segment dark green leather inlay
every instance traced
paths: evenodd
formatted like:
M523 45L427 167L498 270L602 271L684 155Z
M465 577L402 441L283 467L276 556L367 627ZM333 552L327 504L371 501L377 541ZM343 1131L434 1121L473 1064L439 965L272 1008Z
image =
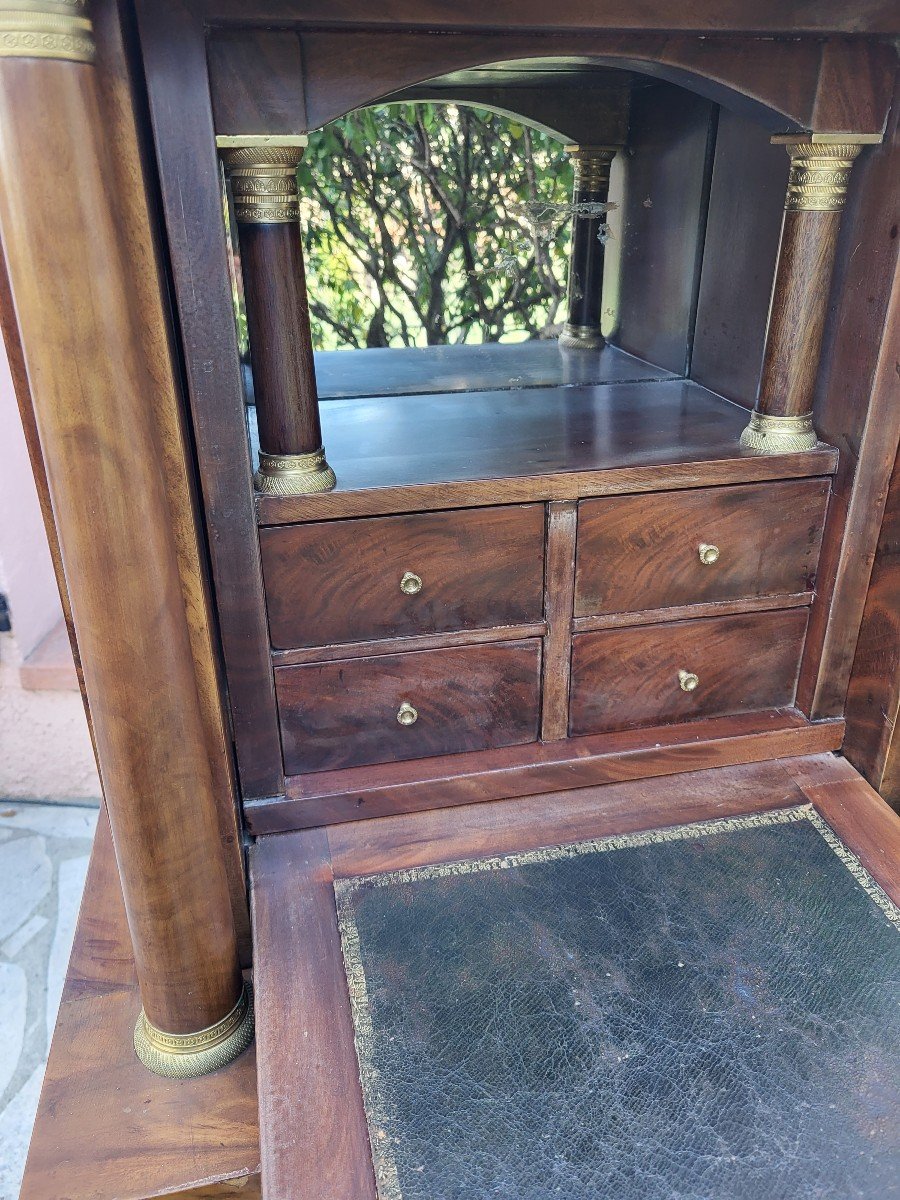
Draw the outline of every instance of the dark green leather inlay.
M380 1198L387 1200L792 1200L900 1197L900 1033L897 980L900 975L900 913L810 810L800 809L522 855L347 881L335 887Z

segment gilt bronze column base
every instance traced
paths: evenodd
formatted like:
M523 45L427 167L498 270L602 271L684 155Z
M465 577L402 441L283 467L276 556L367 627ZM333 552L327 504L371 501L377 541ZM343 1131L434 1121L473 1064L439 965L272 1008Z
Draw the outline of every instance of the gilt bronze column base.
M740 445L745 448L769 454L796 452L814 449L818 442L811 413L792 416L780 416L757 412L753 412L749 424L741 435Z
M134 1048L142 1064L156 1075L172 1078L196 1078L220 1069L235 1060L252 1042L254 1035L254 1010L252 990L248 983L244 988L236 1005L221 1021L196 1033L184 1034L165 1033L153 1026L142 1010L134 1031Z
M599 326L581 325L566 322L558 340L560 346L567 349L590 350L597 350L604 346L605 342Z
M254 478L256 489L265 495L288 496L319 493L332 490L336 484L336 477L325 457L324 447L313 452L302 454L270 454L260 450L259 467Z

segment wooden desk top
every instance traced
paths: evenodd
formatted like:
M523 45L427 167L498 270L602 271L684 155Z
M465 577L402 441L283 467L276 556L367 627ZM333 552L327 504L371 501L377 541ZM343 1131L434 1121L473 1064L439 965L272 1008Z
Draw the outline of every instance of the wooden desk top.
M165 1194L258 1200L259 1147L255 1047L251 1048L229 1067L199 1080L162 1079L145 1070L132 1049L132 1033L141 1003L106 811L101 815L21 1191L21 1200L143 1200Z

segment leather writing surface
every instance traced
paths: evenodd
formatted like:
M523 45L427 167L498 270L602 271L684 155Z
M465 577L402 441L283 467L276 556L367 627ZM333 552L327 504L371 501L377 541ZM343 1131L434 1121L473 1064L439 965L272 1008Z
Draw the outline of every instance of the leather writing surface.
M380 1200L552 1200L784 1200L900 1196L900 1027L897 1016L900 913L809 808L522 854L484 864L454 864L337 883L336 892Z

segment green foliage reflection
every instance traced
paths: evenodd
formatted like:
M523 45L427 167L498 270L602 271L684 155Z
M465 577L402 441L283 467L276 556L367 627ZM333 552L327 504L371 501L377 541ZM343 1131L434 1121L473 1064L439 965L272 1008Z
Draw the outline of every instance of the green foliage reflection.
M403 346L523 340L557 333L566 281L571 169L560 142L491 112L452 105L404 104L357 111L313 134L299 172L311 317L316 348Z

